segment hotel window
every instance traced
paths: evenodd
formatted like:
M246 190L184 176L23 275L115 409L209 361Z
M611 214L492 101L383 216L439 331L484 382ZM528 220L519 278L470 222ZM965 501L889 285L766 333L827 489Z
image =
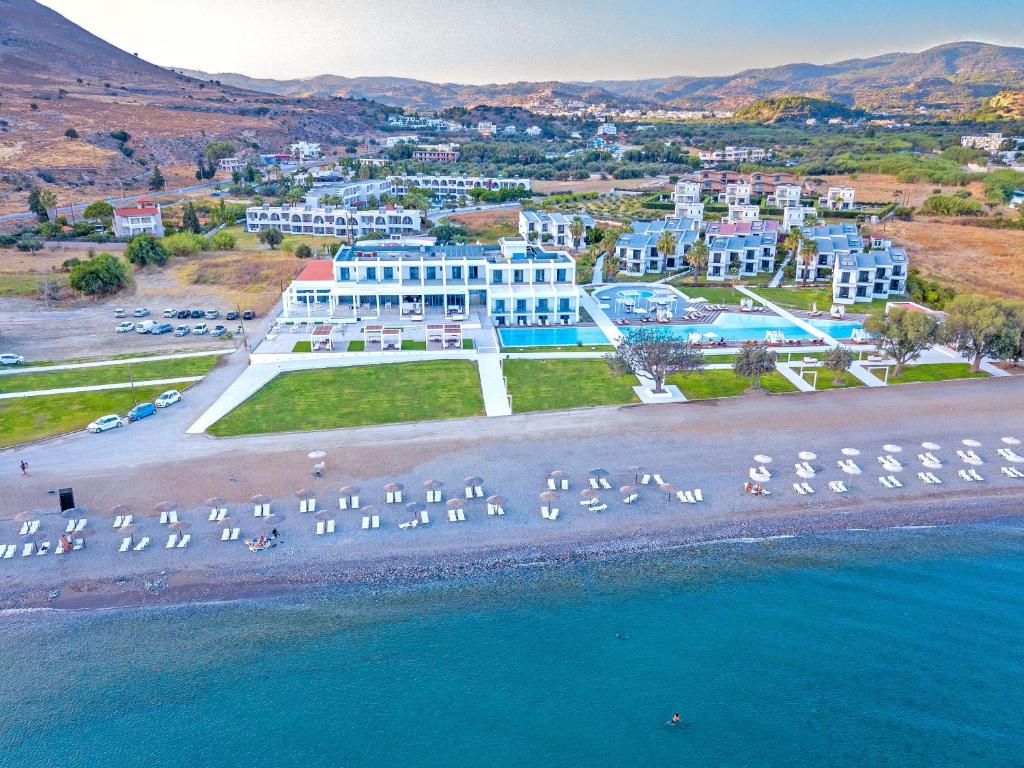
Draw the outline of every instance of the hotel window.
M474 280L479 278L479 267L475 266L469 266L469 279Z
M516 299L515 310L518 313L524 313L527 311L526 304L526 300L522 299Z
M570 300L566 298L561 298L559 301L559 312L567 312L571 310Z
M409 267L409 280L419 280L420 275L420 271L419 267Z
M558 269L556 273L556 278L557 282L567 282L567 269Z
M534 270L534 282L545 282L545 270L541 269Z
M376 280L376 267L366 267L366 280Z
M462 266L452 266L452 280L462 280Z
M437 279L436 276L436 267L426 267L426 280L433 280Z
M339 281L348 281L350 278L350 271L348 267L343 267L339 269Z
M512 282L516 284L522 284L524 281L524 270L513 270L513 277Z
M383 267L383 280L394 280L394 269L391 267Z
M504 283L504 272L500 270L496 270L491 273L491 283L495 285L499 285Z

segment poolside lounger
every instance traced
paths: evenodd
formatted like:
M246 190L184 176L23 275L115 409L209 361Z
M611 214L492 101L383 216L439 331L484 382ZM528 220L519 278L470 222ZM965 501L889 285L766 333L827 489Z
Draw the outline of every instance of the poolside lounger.
M583 499L579 502L581 506L588 507L598 503L598 499Z
M466 486L465 489L465 498L468 499L472 499L473 497L473 488L470 486Z
M362 530L368 530L370 527L371 520L369 516L362 516Z
M549 477L547 482L548 484L548 488L551 490L556 490L557 488L555 478L551 477Z
M115 517L112 528L118 528L122 527L123 523L123 516L119 515Z
M654 481L657 485L661 485L664 484L664 480L662 478L660 474L653 474L653 477Z
M464 522L466 519L464 511L461 509L457 509L456 512L457 518L459 522Z
M598 482L603 489L611 489L611 486L609 482L606 478L600 478Z
M19 531L19 535L27 535L29 532L29 521L24 521Z
M35 546L33 542L28 543L24 544L22 552L23 557L29 556L33 553Z
M593 505L595 506L590 507L590 511L595 512L600 512L604 511L608 509L608 505L606 504Z
M545 506L541 506L540 511L541 516L545 519L549 519L550 515L549 507Z
M931 480L925 472L918 472L917 475L923 482L927 484L931 484Z
M385 503L390 504L396 503L395 492L389 492L386 492L386 496Z
M686 491L685 493L686 501L689 503L696 503L697 501L692 491Z
M548 519L553 521L558 519L559 512L559 508L551 508Z
M348 499L345 497L339 497L339 510L346 510L348 507Z
M590 487L595 490L599 490L600 488L597 478L591 477L589 480Z
M168 511L161 511L159 519L159 525L165 525L169 523L168 516Z
M255 504L254 507L253 517L260 517L262 514L262 504Z
M639 497L640 496L635 493L630 495L623 499L623 503L628 504L632 504L636 502Z
M316 535L324 535L325 531L325 526L324 521L317 521L315 528Z
M224 528L221 535L220 540L223 541L230 541L231 529L229 528Z
M380 527L380 519L378 515L373 515L371 518L371 528L375 529Z
M176 546L178 538L177 534L170 534L168 538L165 548L173 548Z
M568 490L569 488L569 481L566 477L561 480L561 489L564 490Z
M676 498L682 503L687 503L687 498L686 500L685 492L681 490L676 492Z
M647 485L650 483L651 479L651 475L647 474L643 474L640 480L641 485L642 484Z
M124 537L118 551L123 553L129 551L131 543L131 537Z
M455 510L448 510L448 520L453 523L458 522L458 517Z
M972 468L967 470L967 474L971 476L974 481L984 481L984 478L978 473L976 469Z
M430 523L429 515L427 511L423 510L420 514L420 523L425 525Z
M941 484L942 480L933 473L929 472L927 473L931 480L932 484Z
M50 548L50 541L44 541L37 544L36 555L41 556L47 554Z
M150 540L149 537L144 537L134 546L134 551L139 552L144 550L148 545Z
M11 544L12 545L7 545L3 551L0 551L3 559L9 559L13 557L17 549L17 545Z
M418 524L418 520L414 519L415 520L408 521L404 523L400 523L398 527L401 529L408 529L416 527Z
M795 491L801 495L805 495L806 492L799 483L793 483L792 486Z
M191 538L191 534L185 534L180 537L178 542L175 548L183 548L187 547L189 543Z
M228 511L226 507L221 507L218 511L216 518L218 522L223 520L227 517Z
M306 513L308 510L308 504L306 499L300 499L299 510L300 513Z
M889 481L887 477L878 477L879 481L884 487L888 489L892 489L893 487Z
M486 506L487 508L487 514L491 516L495 515L495 511L496 507L492 504L489 501Z
M480 498L484 496L483 487L480 485L476 485L474 488L475 497Z
M334 519L330 519L326 521L326 534L334 534L336 530L336 523Z
M212 522L217 520L218 511L217 508L211 508L208 517L208 521Z
M440 503L442 500L442 495L440 490L427 490L427 503Z
M173 510L168 513L168 517L169 523L178 523L178 515L177 511Z
M76 520L72 519L69 519L66 524L65 533L71 533L75 530Z
M693 490L693 495L696 502L703 502L704 500L702 489L698 488Z
M234 541L238 540L240 533L240 527L236 527L231 529L231 533L230 540Z

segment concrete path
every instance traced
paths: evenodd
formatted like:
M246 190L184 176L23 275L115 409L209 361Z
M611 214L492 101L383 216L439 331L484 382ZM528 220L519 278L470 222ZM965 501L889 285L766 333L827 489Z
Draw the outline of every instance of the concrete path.
M62 388L43 390L32 390L0 394L0 400L7 400L38 396L53 395L111 390L128 389L133 387L154 386L183 383L191 383L202 380L203 376L193 376L191 377L184 377L128 382Z
M497 354L487 354L478 356L477 361L486 416L490 417L511 415L512 411L501 364L501 357Z
M605 254L600 254L595 261L590 285L598 286L604 284L603 275L603 267L605 258Z
M614 325L605 312L600 308L599 303L593 296L586 292L581 290L580 293L580 304L581 308L586 310L596 324L613 345L617 345L622 341L624 337L620 329Z
M778 363L776 369L781 375L797 387L800 392L810 392L815 390L812 384L799 375L789 364L782 363Z
M784 276L784 269L791 262L791 257L787 256L783 262L780 265L777 271L770 282L768 287L773 288L779 287Z
M829 335L797 316L759 295L742 285L737 285L735 289L775 312L782 317L816 338L822 339L831 346L836 346L840 343Z
M232 348L198 352L116 359L100 361L64 364L48 366L22 366L6 367L0 371L0 376L33 373L45 373L64 370L92 368L116 365L143 363L167 360L200 357L215 355L230 355L236 350Z

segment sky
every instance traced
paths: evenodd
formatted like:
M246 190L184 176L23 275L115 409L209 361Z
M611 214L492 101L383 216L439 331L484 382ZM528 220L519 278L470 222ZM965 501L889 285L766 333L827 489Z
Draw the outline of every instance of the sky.
M731 74L744 69L799 62L824 63L894 51L914 51L945 42L969 39L1024 47L1024 19L1019 0L617 0L153 0L41 0L45 4L107 41L159 65L279 79L329 74L348 76L389 75L441 82L482 83L539 80L631 79L675 75Z

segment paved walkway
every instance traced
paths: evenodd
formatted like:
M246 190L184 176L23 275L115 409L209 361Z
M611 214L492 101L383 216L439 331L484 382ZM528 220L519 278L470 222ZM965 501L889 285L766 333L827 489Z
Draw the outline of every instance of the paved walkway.
M603 267L605 258L605 254L601 253L595 261L590 285L598 286L604 284L603 275Z
M511 415L512 411L501 364L501 356L497 354L484 354L477 357L478 369L484 402L485 414L490 417Z
M800 392L810 392L815 390L811 383L797 373L790 364L782 363L778 363L776 369L781 375L797 387Z
M773 288L779 287L784 276L785 267L790 263L791 257L787 256L783 262L780 265L777 271L770 282L768 287Z
M585 309L590 316L612 344L617 346L624 338L621 330L612 322L604 311L600 308L599 303L594 297L585 291L580 290L580 305L581 309Z
M737 290L768 308L814 337L822 339L831 346L835 346L840 345L838 341L823 331L810 324L803 319L782 308L770 301L759 295L742 285L735 285Z
M128 389L133 387L154 386L183 383L191 383L201 380L204 376L191 376L153 380L149 380L62 388L43 390L32 390L0 394L0 400L6 400L38 396L53 395L111 390Z
M31 373L45 373L64 370L92 368L114 365L120 365L152 362L165 360L202 357L213 355L227 355L233 353L236 349L219 349L201 352L179 353L175 354L115 359L100 361L64 364L48 366L24 366L7 367L0 371L0 375L11 375Z

